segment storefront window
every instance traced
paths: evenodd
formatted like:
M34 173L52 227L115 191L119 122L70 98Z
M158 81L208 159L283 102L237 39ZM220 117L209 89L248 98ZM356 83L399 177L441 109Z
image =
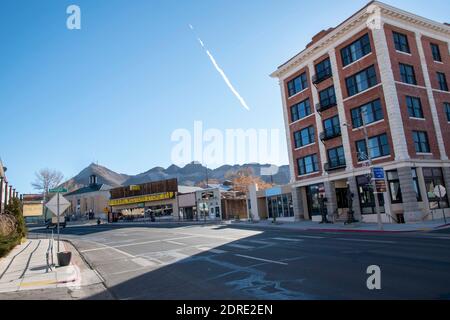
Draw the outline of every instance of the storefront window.
M292 200L292 195L290 194L285 194L285 195L270 197L267 198L268 210L268 214L269 218L273 218L273 216L275 213L277 218L281 217L282 218L292 217L294 216Z
M391 198L391 202L394 204L403 202L402 197L401 189L400 187L400 183L397 170L392 170L394 171L389 171L387 172L387 176L390 193Z
M319 190L320 188L324 188L324 184L316 184L318 185L313 185L306 187L308 203L309 212L310 216L316 216L321 215L320 209L319 196ZM324 209L325 211L327 210L326 205Z
M411 170L412 172L413 182L413 186L416 193L417 201L420 202L422 201L422 198L419 186L419 183L417 174L417 170L416 168L412 168Z
M372 185L370 180L370 176L364 175L356 178L357 180L358 191L362 214L376 214L375 201L374 194L372 190ZM384 202L384 198L382 193L378 194L378 199L380 206L380 213L385 213Z
M426 189L429 202L430 206L430 209L447 208L449 207L447 195L439 199L439 197L435 194L435 190L436 186L441 186L445 187L445 185L443 177L443 173L441 168L423 168L423 172Z

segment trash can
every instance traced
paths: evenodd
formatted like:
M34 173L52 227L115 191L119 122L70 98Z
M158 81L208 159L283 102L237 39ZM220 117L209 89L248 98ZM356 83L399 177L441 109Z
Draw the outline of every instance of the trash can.
M58 265L61 267L67 266L70 264L72 253L69 251L65 252L61 252L57 253Z

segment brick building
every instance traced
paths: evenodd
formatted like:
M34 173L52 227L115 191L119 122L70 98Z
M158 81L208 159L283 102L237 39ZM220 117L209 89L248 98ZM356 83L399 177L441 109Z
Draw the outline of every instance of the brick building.
M292 181L294 210L296 219L320 220L318 198L319 190L325 190L328 214L339 219L345 219L348 210L347 187L354 195L353 208L357 219L365 221L376 221L374 194L369 186L370 182L368 163L369 155L375 165L386 170L387 193L377 195L381 208L383 222L410 222L442 217L442 207L450 214L448 197L437 198L434 192L436 186L450 187L450 94L449 90L450 72L449 44L450 40L450 25L436 22L376 1L372 1L337 27L322 31L315 36L305 49L276 70L271 76L279 79L281 90Z

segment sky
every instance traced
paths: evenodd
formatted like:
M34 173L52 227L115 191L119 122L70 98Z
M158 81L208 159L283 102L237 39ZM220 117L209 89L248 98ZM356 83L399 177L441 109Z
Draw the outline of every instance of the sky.
M20 193L34 192L31 186L35 172L42 168L51 168L61 171L68 179L93 162L121 173L138 174L155 166L168 167L172 162L172 152L176 143L170 139L175 130L185 129L193 133L195 121L201 121L204 129L216 129L223 133L227 129L280 130L277 166L288 163L280 90L277 81L269 76L277 67L303 49L317 32L340 23L365 5L368 1L241 0L42 0L38 1L2 0L0 15L0 157L8 169L7 177ZM449 21L450 2L442 0L385 0L386 3L440 22ZM81 8L81 30L70 30L66 27L67 7L74 4Z

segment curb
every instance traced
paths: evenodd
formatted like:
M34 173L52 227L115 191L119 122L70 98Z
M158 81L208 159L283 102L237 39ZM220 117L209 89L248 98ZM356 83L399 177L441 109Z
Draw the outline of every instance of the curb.
M63 241L65 241L71 244L71 245L76 251L80 257L83 261L99 278L106 292L115 300L119 300L115 295L107 286L105 280L99 273L92 265L86 257L81 253L77 247L71 240L67 239L63 239Z
M246 227L254 227L266 229L273 229L295 231L320 232L331 232L354 233L372 233L376 234L383 233L403 233L424 232L428 232L450 228L450 223L448 224L432 228L422 228L411 230L381 230L359 229L342 229L320 228L303 228L283 227L280 225L272 225L244 224L240 224L241 226ZM230 224L231 226L237 224Z

